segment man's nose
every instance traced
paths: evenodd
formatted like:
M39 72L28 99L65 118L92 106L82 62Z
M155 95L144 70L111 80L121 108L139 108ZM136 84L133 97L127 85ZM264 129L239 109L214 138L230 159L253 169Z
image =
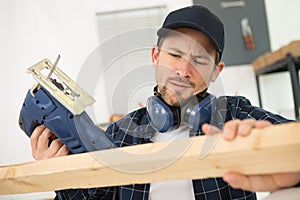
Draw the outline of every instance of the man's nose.
M176 62L176 74L183 77L188 77L189 75L189 69L191 66L191 64L189 60L187 59L182 58L180 61L179 60L177 64Z

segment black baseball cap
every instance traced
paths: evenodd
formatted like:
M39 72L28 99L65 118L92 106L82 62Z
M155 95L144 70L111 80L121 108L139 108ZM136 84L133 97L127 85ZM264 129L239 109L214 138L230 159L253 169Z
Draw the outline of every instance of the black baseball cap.
M198 5L192 5L194 6L185 7L171 12L167 16L162 26L158 31L157 34L160 38L166 35L169 29L182 28L191 28L199 31L205 34L210 38L216 49L219 53L221 58L224 48L224 26L222 22L218 17L205 7Z

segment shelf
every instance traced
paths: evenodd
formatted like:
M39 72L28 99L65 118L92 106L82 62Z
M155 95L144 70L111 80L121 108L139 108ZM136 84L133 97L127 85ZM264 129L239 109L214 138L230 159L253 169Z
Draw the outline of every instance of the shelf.
M260 108L262 105L261 94L260 89L259 76L268 74L281 72L288 71L290 75L293 94L294 104L295 116L296 120L299 120L300 94L299 79L299 77L298 72L300 68L300 56L294 56L290 53L288 53L285 58L275 62L275 63L266 66L255 71L258 94Z

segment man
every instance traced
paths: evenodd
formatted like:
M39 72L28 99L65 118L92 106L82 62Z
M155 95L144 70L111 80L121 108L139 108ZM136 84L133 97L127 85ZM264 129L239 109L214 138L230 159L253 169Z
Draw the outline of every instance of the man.
M182 115L182 110L195 100L200 104L211 95L207 92L210 82L214 82L224 67L224 63L220 61L224 47L224 28L220 19L203 6L191 6L171 12L167 17L162 27L158 32L159 39L157 45L152 50L152 61L156 71L157 86L155 90L155 99L163 104L166 109L170 108L174 115ZM212 178L200 180L185 180L171 181L147 184L139 184L115 187L57 191L57 199L132 199L136 200L145 199L214 199L256 199L255 193L249 191L268 190L274 190L295 185L300 182L300 173L263 176L245 176L232 172L227 172L223 178ZM131 113L109 127L106 132L113 138L116 145L120 147L124 146L175 139L192 135L207 134L219 130L214 126L205 124L201 127L202 123L197 124L196 128L180 117L173 121L171 126L165 127L163 123L163 132L160 125L155 124L156 117L152 118L152 108L146 107ZM217 102L223 102L222 112L216 108L217 116L221 116L221 123L212 123L223 129L223 137L228 140L232 140L236 137L248 135L252 128L261 128L273 124L289 122L289 120L251 105L247 99L242 97L222 97ZM45 126L38 126L31 137L32 153L35 159L44 159L68 154L67 148L58 140L54 140L48 148L48 142L51 132ZM129 134L137 130L131 130L129 121L137 125L147 127L147 132L140 131L136 134ZM193 128L193 132L188 130Z

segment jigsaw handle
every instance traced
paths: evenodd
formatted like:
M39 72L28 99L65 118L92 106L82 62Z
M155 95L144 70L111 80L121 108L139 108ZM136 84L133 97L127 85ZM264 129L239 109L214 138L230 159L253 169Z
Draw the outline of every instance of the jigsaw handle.
M104 130L94 124L85 111L78 115L74 115L59 102L48 93L44 88L40 88L33 96L29 90L27 94L20 112L19 120L19 124L22 130L30 137L35 128L39 125L44 125L52 131L68 148L73 153L80 153L97 150L109 149L114 147L114 143Z
M79 115L75 115L74 118L74 123L79 136L80 140L83 145L89 152L91 151L108 149L116 147L115 146L112 141L107 134L100 127L95 125L85 111Z

